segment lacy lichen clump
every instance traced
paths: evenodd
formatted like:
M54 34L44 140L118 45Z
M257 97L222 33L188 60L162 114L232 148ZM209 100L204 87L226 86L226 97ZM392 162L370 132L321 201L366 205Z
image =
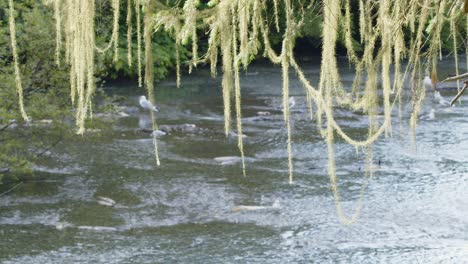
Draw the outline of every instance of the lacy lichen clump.
M70 66L71 99L72 103L76 105L76 121L78 128L78 134L83 134L85 131L85 119L90 116L92 112L92 99L95 89L94 67L95 49L98 49L95 45L95 35L94 26L95 8L94 1L82 0L78 1L64 0L64 27L66 51L66 55L65 60ZM110 41L114 43L114 38Z
M392 132L392 112L396 104L400 106L400 117L403 85L406 78L411 80L413 109L410 121L413 133L425 93L420 81L422 72L432 76L433 82L437 82L437 64L441 51L441 34L444 23L448 22L453 39L454 54L457 54L457 35L455 23L462 18L463 1L416 0L380 1L358 0L358 39L362 48L359 52L355 49L352 24L351 0L322 0L322 59L320 81L317 88L312 86L297 63L293 53L296 38L303 23L304 12L315 5L314 0L305 8L295 8L291 0L278 1L252 0L212 0L201 9L198 0L188 0L170 7L163 1L134 0L137 42L137 61L140 87L142 73L141 12L144 13L145 83L149 99L153 100L153 81L152 34L159 29L171 32L175 40L177 56L177 87L180 83L179 45L191 45L192 55L189 65L190 71L199 63L211 63L211 75L215 77L220 52L223 76L222 89L224 108L225 134L231 131L232 113L231 97L235 97L236 130L239 136L238 145L242 159L242 168L245 175L244 149L242 139L240 70L247 67L251 59L261 51L272 63L281 65L283 81L282 86L284 119L286 124L289 174L289 181L293 182L292 141L289 105L289 70L293 69L304 88L311 116L328 147L328 170L339 217L345 223L353 223L359 213L361 204L350 219L342 212L337 184L334 149L335 134L350 144L366 151L370 170L367 174L372 175L372 145L381 135L390 136ZM79 134L84 132L84 120L91 114L91 100L94 90L94 51L106 52L112 45L117 59L120 1L111 0L114 15L112 36L107 47L100 49L94 45L94 0L48 0L54 3L55 17L57 25L57 63L59 59L62 16L64 21L66 60L70 66L71 98L77 109L76 116ZM338 106L366 113L370 119L367 139L361 141L351 138L334 119L334 108ZM343 34L349 62L355 67L356 77L351 90L346 90L340 80L335 50L340 33ZM283 32L281 51L278 55L272 48L269 38L270 34L269 19L273 19L275 31ZM127 0L127 22L128 63L131 64L132 22L132 0ZM199 57L198 35L207 31L208 48L206 53ZM10 27L14 55L15 49L13 11L12 0L10 0ZM15 66L21 112L26 119L23 107L19 72ZM380 107L383 108L383 121L379 122L377 116ZM158 165L157 141L154 137L156 158ZM268 11L272 4L274 12L271 16ZM280 26L280 18L284 18L285 24ZM402 66L402 60L406 60L406 66ZM391 80L392 70L395 76ZM382 93L382 100L377 96ZM458 69L458 59L455 63Z

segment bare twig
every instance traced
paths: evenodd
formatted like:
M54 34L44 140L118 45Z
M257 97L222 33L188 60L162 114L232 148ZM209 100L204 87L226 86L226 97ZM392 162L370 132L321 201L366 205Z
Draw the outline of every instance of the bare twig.
M463 73L465 74L462 74L455 76L444 79L442 82L447 82L454 81L465 78L468 78L468 73Z
M457 95L453 98L451 102L451 106L453 106L453 105L463 94L465 90L468 86L468 81L465 81L464 84L463 88L459 91Z
M6 191L0 194L0 197L12 191L18 187L22 184L24 183L22 182L20 182L14 186Z
M39 158L40 157L48 151L55 147L57 145L61 142L63 141L63 136L61 137L55 142L51 145L46 148L38 154L37 153L36 158Z
M13 124L17 122L15 121L10 121L9 123L4 126L0 128L0 132L6 129Z

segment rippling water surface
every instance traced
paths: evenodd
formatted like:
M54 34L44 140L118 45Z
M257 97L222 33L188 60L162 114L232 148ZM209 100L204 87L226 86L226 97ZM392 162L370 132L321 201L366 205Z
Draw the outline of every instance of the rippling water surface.
M408 115L404 113L401 125L395 117L393 137L380 139L374 150L376 170L362 197L364 205L358 221L350 226L341 224L337 216L328 178L326 147L308 116L304 94L300 84L295 80L290 84L297 103L292 110L295 181L290 186L287 174L286 129L282 120L280 68L268 65L254 65L242 76L243 114L247 176L243 177L240 165L236 160L223 164L213 158L223 156L238 156L236 137L224 138L220 79L210 80L208 71L202 70L183 78L183 88L177 90L172 79L155 85L160 111L157 116L160 125L196 124L196 129L190 132L175 130L159 138L163 166L155 167L151 137L139 129L149 125L148 114L136 108L138 96L145 92L131 83L114 85L110 92L128 97L122 110L130 116L118 118L112 131L105 131L102 138L88 138L60 144L51 151L49 157L36 166L36 178L0 198L0 261L7 263L297 263L468 263L468 108L465 102L452 108L434 103L430 91L422 109L423 115L435 109L435 118L419 120L416 149L411 146L408 134ZM364 178L365 156L339 140L336 146L337 173L344 211L350 215L357 207ZM336 109L337 118L351 136L363 138L366 132L366 117L343 110ZM262 210L233 212L233 208L240 205L271 206L277 199L281 207ZM305 72L313 84L318 82L319 66L305 66ZM354 75L344 63L342 80L346 86L351 84ZM98 203L99 196L109 197L117 202L112 208ZM456 92L446 88L441 94L448 102ZM443 63L445 74L453 70L449 61ZM271 116L259 116L258 111L269 111ZM411 105L405 104L402 111L410 111Z

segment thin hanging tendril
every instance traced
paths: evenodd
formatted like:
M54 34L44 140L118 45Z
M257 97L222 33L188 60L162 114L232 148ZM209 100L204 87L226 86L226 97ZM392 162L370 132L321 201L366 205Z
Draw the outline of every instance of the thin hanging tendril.
M15 78L16 85L16 89L18 96L18 101L20 112L22 117L24 121L29 121L29 118L26 113L24 107L23 89L19 66L17 49L16 34L15 22L14 13L14 7L13 0L9 0L9 27L12 53L13 55Z

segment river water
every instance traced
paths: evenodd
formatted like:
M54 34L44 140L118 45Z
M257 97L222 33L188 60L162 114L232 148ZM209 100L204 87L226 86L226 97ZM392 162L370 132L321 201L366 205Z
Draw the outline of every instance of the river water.
M126 97L122 109L128 116L116 118L113 129L101 131L101 137L90 136L60 143L35 168L36 177L0 198L0 261L6 263L311 263L468 263L468 103L457 104L453 109L433 101L429 90L422 111L423 116L435 110L434 118L422 118L417 129L417 146L412 147L408 133L408 115L404 113L401 126L395 117L393 138L380 138L374 149L376 170L362 196L363 208L356 224L342 225L337 216L328 178L326 146L308 118L304 93L299 83L291 72L291 93L297 104L292 110L295 180L291 186L288 182L286 142L286 130L281 113L281 69L270 65L257 64L242 73L243 115L247 176L243 177L240 163L234 159L226 164L213 159L222 156L238 156L236 137L224 137L220 77L210 80L208 70L202 69L182 79L182 88L176 89L174 77L157 84L156 94L160 109L156 116L160 125L194 124L188 131L177 129L159 138L161 167L155 166L151 136L139 128L148 127L148 113L138 109L138 96L145 93L133 83L110 84L105 90ZM349 215L357 208L364 179L365 155L339 140L336 144L336 162L343 208ZM336 110L337 119L352 136L360 137L366 133L366 117L343 110ZM317 84L320 68L313 59L304 65L305 72L312 83ZM281 206L262 210L232 211L238 205L271 206L277 200ZM353 73L346 63L342 63L342 80L345 86L351 84ZM451 60L441 63L441 75L453 71ZM109 197L117 203L113 206L98 204L99 196ZM442 97L449 101L456 92L449 89L442 91ZM268 111L272 115L259 117L258 111ZM409 112L411 107L407 102L402 109Z

